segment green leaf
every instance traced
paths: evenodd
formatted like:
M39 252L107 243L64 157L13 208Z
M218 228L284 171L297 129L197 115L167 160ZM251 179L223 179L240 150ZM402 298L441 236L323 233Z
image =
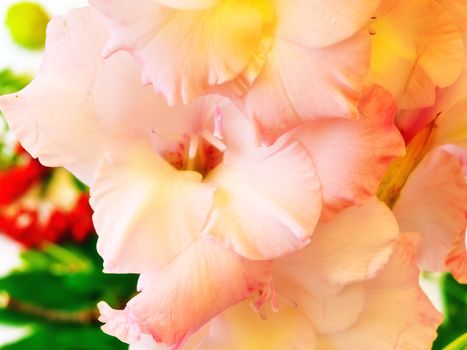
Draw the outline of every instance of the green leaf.
M463 335L458 338L450 344L443 349L445 350L466 350L467 348L467 333L464 333Z

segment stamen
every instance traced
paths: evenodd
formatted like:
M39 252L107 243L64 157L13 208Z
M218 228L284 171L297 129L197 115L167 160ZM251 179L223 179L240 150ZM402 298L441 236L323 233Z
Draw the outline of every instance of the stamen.
M193 170L195 166L195 159L198 152L199 144L199 135L195 134L197 135L192 135L190 138L189 148L188 153L187 170Z
M207 130L203 130L201 133L201 136L208 142L220 151L223 152L224 152L227 150L227 146L219 139L208 131Z
M223 119L222 112L219 106L217 106L214 120L214 129L213 136L220 140L223 140Z

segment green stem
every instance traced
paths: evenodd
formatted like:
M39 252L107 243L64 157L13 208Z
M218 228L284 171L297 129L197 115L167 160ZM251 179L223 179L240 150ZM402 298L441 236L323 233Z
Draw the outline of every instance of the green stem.
M80 324L84 325L96 323L98 322L99 313L97 309L86 310L73 312L69 311L47 309L34 305L30 304L8 297L5 303L2 305L4 309L40 318L46 321L73 324Z

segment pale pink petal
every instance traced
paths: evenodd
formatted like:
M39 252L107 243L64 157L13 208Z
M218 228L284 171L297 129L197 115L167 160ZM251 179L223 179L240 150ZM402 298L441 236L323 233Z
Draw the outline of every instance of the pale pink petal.
M312 261L322 259L319 255L315 257L311 249L305 248L304 253L300 252L299 256L291 255L290 259L276 262L273 272L273 281L276 295L275 296L279 315L288 304L294 305L298 311L304 314L311 323L316 332L325 333L332 333L347 329L357 320L364 306L365 301L363 287L357 284L340 286L330 283L325 273L321 273L317 267L313 265ZM337 263L333 266L346 267Z
M446 144L454 144L467 150L467 98L464 98L454 105L453 107L446 111L439 110L443 113L438 117L436 130L432 142L432 146L440 146Z
M369 65L369 41L367 32L360 32L348 40L330 47L314 49L296 45L281 39L277 39L262 72L249 91L239 102L247 115L255 122L262 139L269 144L286 131L306 120L332 116L351 118L357 115L357 105L364 78L367 74Z
M332 333L344 330L352 325L358 318L365 302L364 291L361 285L352 283L366 280L374 277L376 273L384 267L390 256L399 233L398 225L389 208L376 198L372 198L363 206L349 208L339 214L329 223L319 225L309 245L300 251L275 261L273 273L273 285L279 295L288 298L305 314L320 333Z
M389 208L382 202L374 196L361 206L348 208L337 215L328 223L320 224L312 238L312 242L303 250L283 259L277 262L283 270L287 265L296 268L302 263L302 269L300 275L296 274L305 284L308 277L305 272L314 273L330 283L338 285L343 285L371 278L383 267L389 258L399 233L399 229L396 219Z
M292 137L300 140L312 157L322 185L324 203L323 218L327 220L342 209L352 205L359 205L375 193L390 163L394 158L404 155L404 142L393 122L396 106L393 97L381 88L374 86L365 93L360 102L361 119L356 121L337 118L312 121L292 132Z
M243 302L228 309L219 316L210 322L210 333L197 349L208 350L248 350L252 349L265 350L307 350L314 349L315 341L315 336L312 323L300 311L292 307L288 307L280 310L280 312L270 312L266 318L261 318L259 314L255 312L248 302Z
M365 306L357 322L349 328L338 333L319 335L317 349L345 350L350 349L375 350L392 350L396 349L425 350L430 348L436 336L436 330L442 320L442 316L433 306L418 285L419 271L416 267L417 248L412 235L403 235L387 266L373 279L363 284L365 288Z
M274 0L275 4L278 24L277 35L282 38L289 40L298 44L310 47L323 47L332 45L350 37L364 27L370 20L381 1L382 0L348 0L344 2L337 0L318 1L300 0Z
M95 76L102 64L101 51L107 38L106 30L90 9L84 8L70 12L68 16L54 18L48 27L46 49L43 63L38 75L29 86L20 92L0 98L0 107L13 131L25 149L34 157L38 157L41 162L48 166L65 166L86 183L92 182L96 169L108 140L102 131L95 117L94 103L92 93Z
M409 177L393 209L394 213L398 220L402 231L420 232L422 238L419 262L422 269L433 271L445 271L445 261L454 244L465 231L467 222L467 186L461 163L457 157L443 148L437 148L429 153Z
M99 122L107 133L113 137L118 138L133 136L141 137L141 133L148 134L156 132L173 142L174 135L181 136L193 131L196 120L192 116L193 106L177 106L169 107L163 96L155 93L151 86L142 86L140 79L140 73L138 64L131 55L126 52L119 52L106 59L96 78L94 93L95 97L96 112Z
M146 272L168 263L194 240L203 226L212 203L214 188L201 183L203 177L198 173L187 171L178 171L158 155L146 143L129 148L127 147L111 154L101 167L96 182L91 188L91 204L95 212L93 217L95 226L99 235L98 250L104 261L104 268L110 272Z
M237 107L229 101L228 103L224 103L219 110L222 121L222 128L221 132L222 136L222 140L225 144L228 151L224 156L227 161L230 158L246 154L260 145L254 126L243 113L241 113Z
M225 250L211 240L202 239L196 241L170 264L162 269L147 276L142 292L130 301L125 309L120 311L107 311L103 319L106 323L104 330L126 342L136 342L142 334L150 334L157 342L169 345L174 348L181 344L184 340L221 311L247 298L256 290L262 287L267 280L270 270L270 262L251 262ZM139 333L135 337L131 331L139 328Z
M316 286L315 279L320 279L336 286L344 286L351 283L372 278L385 265L391 254L395 242L399 234L399 228L396 221L389 208L374 196L362 206L348 208L337 215L329 222L318 226L310 244L304 249L276 261L276 273L281 278L289 279L291 284L297 284L306 289L313 290ZM277 286L280 290L282 284L287 287L288 283L282 283Z
M320 184L309 156L302 146L296 142L279 140L274 146L250 149L244 156L232 157L225 158L223 163L209 174L206 181L217 187L212 211L205 232L212 236L226 247L250 259L270 259L301 248L308 243L321 213L321 193Z
M265 52L270 46L271 39L269 34L272 20L268 10L254 2L248 3L229 0L204 10L178 10L163 6L158 0L149 0L139 1L137 6L130 0L107 1L103 0L92 0L91 4L101 13L111 32L111 37L106 49L107 55L119 50L130 51L142 65L143 82L151 83L165 96L171 105L179 101L187 103L195 97L206 94L211 86L239 79L237 88L246 83L242 91L255 79L264 64Z
M168 7L176 9L202 9L211 7L221 2L223 0L156 0L160 3Z

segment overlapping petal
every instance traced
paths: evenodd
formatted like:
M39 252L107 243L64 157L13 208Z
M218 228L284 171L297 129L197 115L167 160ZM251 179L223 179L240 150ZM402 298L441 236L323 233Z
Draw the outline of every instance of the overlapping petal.
M359 349L370 350L375 348L384 350L405 349L424 350L430 348L432 343L436 336L436 329L441 322L442 316L433 306L418 285L419 271L416 266L417 250L417 236L408 234L401 237L396 249L386 267L375 278L364 283L365 293L365 306L357 321L350 327L344 331L333 334L320 335L317 339L317 349Z
M276 39L273 49L268 55L266 64L261 74L247 93L239 100L246 114L254 121L262 140L268 143L273 141L281 134L307 120L331 117L338 117L351 118L357 115L357 106L363 84L363 80L368 72L370 51L368 35L364 30L345 41L329 47L310 48L293 44L286 40Z
M344 292L347 285L372 278L380 270L384 267L390 256L399 233L399 228L396 221L389 208L377 199L373 197L362 206L349 208L340 213L330 222L319 226L313 237L313 241L304 249L284 258L277 260L274 273L277 289L281 295L286 295L303 307L310 303L316 303L315 297L321 295L334 296ZM307 313L313 317L318 314L312 311ZM358 229L349 231L349 227L358 227ZM355 291L348 296L355 297ZM355 301L352 305L359 305ZM335 319L330 316L329 320ZM328 306L332 308L332 303Z
M143 276L145 278L141 293L131 300L125 309L120 311L112 310L105 303L101 305L102 321L106 323L102 328L108 333L117 337L123 341L131 343L139 340L142 334L150 334L155 341L168 345L172 348L176 348L190 335L223 310L247 298L256 290L260 289L267 282L270 271L270 262L254 262L248 261L233 253L226 251L210 239L200 239L195 242L170 264L162 269Z
M391 211L384 203L373 197L361 206L348 208L335 216L333 220L327 223L319 225L311 243L304 249L290 256L284 258L278 262L282 269L289 265L288 273L282 274L291 278L299 278L302 285L314 285L307 280L312 273L331 284L342 286L358 281L366 280L374 276L385 264L389 258L399 233L399 226ZM295 270L294 275L291 270Z
M207 93L210 85L218 85L238 78L240 85L256 77L263 64L264 51L270 41L270 37L267 33L272 20L268 4L263 0L253 2L226 0L202 11L196 10L178 10L164 6L158 0L144 0L135 7L132 1L121 0L112 2L95 0L90 3L102 13L111 30L111 37L106 49L107 54L123 49L131 52L143 65L143 81L152 83L166 97L170 105L180 101L187 103L194 98Z
M459 155L453 154L444 148L437 148L430 152L413 172L408 179L393 210L403 231L419 232L422 237L419 261L421 267L426 270L433 271L446 271L445 263L448 255L454 248L455 244L465 232L467 225L467 186L462 161L461 156L467 153L461 150Z
M131 1L121 0L112 2L95 0L90 3L101 13L112 33L106 51L109 55L118 50L130 51L141 63L144 83L151 83L173 104L181 101L186 103L199 96L214 92L236 99L240 106L254 122L263 141L271 143L284 132L294 127L301 121L330 115L350 118L355 116L356 106L364 78L368 73L370 53L368 33L364 28L380 0L354 1L338 5L327 2L291 1L225 1L177 2L146 0L135 9ZM306 24L307 30L298 30L299 26ZM358 10L354 5L359 2Z
M456 103L454 106L444 113L439 116L436 124L437 126L432 142L432 146L441 146L445 144L454 144L467 150L467 98L465 98Z
M178 171L154 152L148 143L143 143L116 151L109 155L100 170L95 184L91 189L91 204L95 212L93 217L96 229L99 235L98 250L104 259L105 269L109 272L148 272L169 262L194 241L204 225L211 207L215 188L202 183L202 175L192 171Z
M311 155L322 185L324 205L323 218L328 220L333 215L348 206L360 204L375 193L381 181L388 166L393 159L404 154L404 142L393 121L396 110L395 102L391 94L379 87L375 86L366 91L360 101L360 120L356 121L334 118L310 122L292 132L293 137L299 139Z
M454 83L461 73L464 66L464 44L460 29L455 20L446 9L441 6L436 0L406 1L399 0L389 11L378 17L372 25L372 71L373 77L372 81L383 86L391 91L398 99L400 109L428 107L435 103L435 88L440 87L446 87Z
M381 1L379 0L352 0L344 2L338 1L277 0L274 0L275 5L278 16L278 21L277 36L300 45L311 47L324 47L333 45L348 38L357 32L366 25L374 13Z
M320 183L315 171L313 163L307 152L299 143L280 139L274 146L250 149L244 154L231 157L209 174L206 181L217 188L209 222L205 231L227 247L250 259L271 259L301 248L308 243L320 216L322 199Z
M171 142L178 137L191 133L195 128L197 120L193 114L193 108L182 106L169 107L163 97L155 93L151 86L142 86L140 79L140 73L138 64L132 56L125 52L120 52L105 60L96 77L94 92L94 100L98 121L108 135L118 140L137 138L143 134L147 135L156 131L163 137L171 138Z
M265 309L265 317L261 317L245 301L226 310L207 325L208 329L199 334L201 342L180 347L185 350L195 349L212 350L222 347L229 350L246 349L288 349L292 350L325 349L341 350L348 349L427 349L436 335L436 328L441 320L441 316L434 308L418 286L418 270L416 266L417 246L417 236L408 234L392 241L397 243L393 252L386 255L387 265L375 275L358 276L350 286L342 287L334 286L319 278L321 271L317 268L305 269L303 259L296 259L293 265L294 256L286 260L274 262L274 284L283 288L278 290L276 295L280 308L274 312ZM353 209L353 219L361 223L372 216L364 216L370 208L387 218L388 208L374 200L361 209L357 208ZM327 261L332 261L333 256L319 255L319 247L312 251L312 243L308 255L300 253L300 257L306 257L308 262L323 258ZM361 235L371 239L371 234L379 231L365 230ZM343 248L336 248L336 254ZM286 295L284 291L294 293ZM338 229L335 234L342 233ZM324 262L317 264L323 266Z

